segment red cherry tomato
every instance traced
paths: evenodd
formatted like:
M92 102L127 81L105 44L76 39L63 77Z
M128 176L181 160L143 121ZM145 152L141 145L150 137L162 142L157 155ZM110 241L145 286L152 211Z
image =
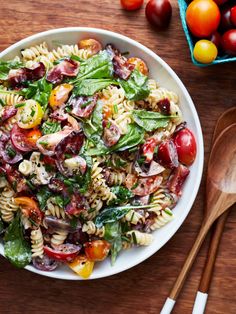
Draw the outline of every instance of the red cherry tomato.
M213 1L217 3L217 5L221 5L227 2L229 0L215 0Z
M196 150L197 152L195 138L191 131L187 128L185 128L177 132L177 133L174 138L174 143L176 147L178 155L178 158L180 162L188 166L192 164L194 161L196 157Z
M144 157L146 157L146 162L148 163L152 161L156 146L157 146L157 141L156 139L151 137L152 138L148 138L144 144L143 143L142 150Z
M16 149L22 152L27 152L31 151L36 148L36 141L40 138L42 134L41 133L38 129L34 130L29 130L20 128L17 124L14 124L10 134L12 143Z
M215 45L219 50L221 43L221 36L217 31L213 33L210 38L210 41L215 44Z
M176 148L173 141L171 140L167 140L160 144L160 145L158 149L157 157L159 162L165 167L172 168L170 169L177 167L178 165L178 157Z
M14 198L14 203L20 207L23 214L25 216L29 218L33 225L38 226L39 226L42 220L43 214L40 210L38 204L32 198L24 196L20 197L18 197Z
M152 25L158 29L163 29L167 28L170 22L172 14L172 7L169 1L170 0L151 0L147 3L145 11L146 17L150 24Z
M123 9L130 11L136 10L140 8L143 4L144 0L120 0L121 5Z
M231 20L231 9L230 5L226 4L226 5L222 7L221 14L220 29L223 31L229 30L229 29L233 28L233 24Z
M236 29L231 29L233 30L228 30L227 32L223 34L221 43L222 45L223 50L228 54L234 56L236 55Z
M236 6L232 7L230 12L231 12L230 18L233 25L236 26Z
M212 0L195 0L190 3L190 4L187 9L186 14L186 21L189 28L192 34L197 37L207 37L217 30L218 27L220 22L220 11L216 3Z
M107 256L109 252L110 248L110 244L107 241L103 240L95 240L91 242L87 242L84 244L85 248L85 253L89 261L100 261L104 260Z
M70 262L75 259L78 254L79 254L81 247L77 245L67 243L67 244L58 245L56 248L52 248L47 246L44 246L44 250L45 254L46 254L53 259L56 260L64 262Z

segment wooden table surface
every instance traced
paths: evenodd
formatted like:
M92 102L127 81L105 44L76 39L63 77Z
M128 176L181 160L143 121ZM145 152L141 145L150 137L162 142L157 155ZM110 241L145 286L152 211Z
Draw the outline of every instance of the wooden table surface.
M173 12L171 24L168 30L159 33L150 28L145 17L144 9L131 13L123 11L120 7L119 0L70 0L62 1L36 0L28 1L14 0L8 1L4 0L1 6L0 17L0 51L21 39L33 34L50 29L69 26L83 26L103 28L121 33L138 41L150 48L166 61L179 76L187 88L195 103L201 121L205 144L205 159L207 163L211 143L211 139L216 120L223 111L236 105L236 63L203 68L197 68L191 62L189 52L180 21L177 1L172 0ZM205 174L194 206L182 226L173 238L156 254L141 264L123 273L108 278L90 281L76 282L70 282L42 277L24 270L19 270L10 265L4 258L0 257L0 313L127 313L131 314L152 313L159 313L165 299L174 281L182 266L187 253L191 247L201 222L203 213ZM236 211L230 215L226 226L217 261L206 313L231 314L236 313L236 300L235 296L236 284L236 243L235 239L236 219ZM173 313L184 314L190 314L206 256L208 240L205 242L198 257Z

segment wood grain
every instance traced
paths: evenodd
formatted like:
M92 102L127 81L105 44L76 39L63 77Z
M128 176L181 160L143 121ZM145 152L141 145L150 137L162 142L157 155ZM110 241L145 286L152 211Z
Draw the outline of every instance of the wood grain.
M126 12L120 9L119 0L106 0L86 1L82 0L50 1L46 0L30 1L13 0L2 1L0 17L0 51L19 40L38 32L54 28L69 26L83 26L98 27L119 32L140 42L153 50L168 63L179 76L187 88L194 102L201 120L205 144L205 162L208 158L212 135L217 118L225 110L236 105L236 82L235 78L236 68L236 63L204 68L197 68L191 62L188 48L181 25L176 1L172 0L173 14L170 28L166 31L158 33L149 26L145 18L144 8L136 12ZM41 277L24 270L18 270L13 267L4 259L0 257L0 313L49 313L62 313L75 312L81 314L106 313L117 314L121 313L150 314L159 313L165 299L184 262L186 255L193 243L200 225L203 214L205 175L205 171L202 183L195 203L187 219L173 238L157 253L143 263L123 273L105 279L82 282L69 282ZM220 247L206 311L206 314L236 314L236 301L233 294L236 289L236 243L235 239L236 217L236 212L231 212L228 220ZM202 269L204 264L207 251L206 242L200 253L174 310L174 314L187 314L191 312Z

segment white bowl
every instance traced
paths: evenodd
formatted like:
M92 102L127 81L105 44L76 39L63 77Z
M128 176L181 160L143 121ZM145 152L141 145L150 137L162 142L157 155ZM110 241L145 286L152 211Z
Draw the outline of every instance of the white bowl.
M114 266L111 266L109 258L105 261L96 263L95 268L90 278L91 279L106 277L126 270L140 263L158 251L175 233L184 221L190 210L197 194L201 179L203 167L203 162L204 150L202 132L198 116L195 107L187 90L179 78L171 68L159 57L153 52L141 44L129 38L119 34L101 29L80 27L71 27L51 30L34 35L22 40L6 49L0 54L0 58L7 60L19 55L21 50L39 43L46 41L51 49L56 46L52 43L74 44L83 38L93 38L97 39L104 45L108 43L112 43L122 51L129 51L131 56L137 56L145 60L150 70L150 76L158 81L160 85L176 92L179 96L181 108L185 119L188 125L195 135L198 148L197 157L194 163L191 167L191 172L185 184L183 194L177 205L174 209L175 219L162 228L154 232L154 240L151 246L135 248L120 253ZM81 278L72 272L68 267L64 266L52 272L46 272L40 271L31 266L26 266L27 270L49 277L71 280L81 280ZM4 255L3 245L0 243L0 254Z

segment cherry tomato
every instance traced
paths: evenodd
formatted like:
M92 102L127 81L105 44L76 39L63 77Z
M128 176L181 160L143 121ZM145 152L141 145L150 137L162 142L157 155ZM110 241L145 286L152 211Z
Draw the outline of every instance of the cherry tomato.
M234 56L236 55L236 29L231 29L233 30L228 30L227 32L223 34L221 43L222 45L223 50L228 54Z
M108 120L112 115L112 110L111 106L103 106L103 116L104 120Z
M46 254L53 259L56 260L64 262L70 262L74 260L76 258L80 251L81 247L78 245L76 245L67 243L65 244L59 245L55 248L47 247L49 246L44 246L44 250L45 254Z
M230 12L231 12L230 18L233 25L236 26L236 6L232 7Z
M91 242L87 242L84 244L85 248L85 253L89 261L100 261L104 260L107 256L109 252L110 248L110 244L107 241L103 240L95 240Z
M91 55L97 54L101 49L102 51L102 46L100 42L94 39L82 39L84 40L80 40L80 42L78 44L79 48L82 49L91 50L89 51L93 54Z
M217 5L221 5L227 2L229 0L214 0L214 3L215 1Z
M186 179L190 172L190 170L186 167L184 165L180 164L177 168L176 167L168 180L167 185L170 191L178 196L181 196L182 192L181 190L184 183Z
M32 131L31 129L30 131L28 130L22 129L15 123L10 133L12 143L16 149L22 152L27 152L31 151L36 148L36 143L31 141L30 134ZM42 133L39 130L40 134Z
M174 138L174 143L176 147L178 155L178 158L180 162L188 166L192 164L194 161L196 157L196 150L197 152L195 138L193 134L188 128L184 128L178 132L177 133Z
M170 0L151 0L147 3L145 11L146 17L150 24L152 25L158 29L163 29L167 28L170 22L172 14L172 7L169 1Z
M68 263L68 266L76 273L84 279L89 278L93 270L94 264L94 262L89 260L88 259L85 255L78 255L73 261L73 262Z
M222 7L221 14L220 29L223 31L229 30L229 29L233 28L233 24L231 20L231 9L230 5L226 4L226 5Z
M217 30L218 27L220 22L220 11L216 3L212 0L195 0L190 3L190 4L187 9L186 14L186 21L189 28L192 34L197 37L207 37Z
M33 99L28 99L30 100L26 100L24 106L18 108L18 110L16 116L18 126L23 129L30 129L35 127L39 125L40 124L44 114L41 105Z
M68 99L70 91L73 89L73 85L65 83L66 84L61 84L52 90L49 99L49 104L54 110L56 109L66 102Z
M158 189L162 182L162 177L157 175L149 177L142 178L138 178L136 175L132 174L128 174L125 181L126 187L130 190L131 190L134 195L143 196L145 196L153 193Z
M149 71L147 66L145 62L141 59L136 57L132 57L128 59L128 63L134 65L136 69L138 69L142 74L147 76Z
M37 205L36 201L29 197L21 196L23 197L18 197L14 198L14 203L20 207L23 214L25 216L29 218L31 223L36 226L39 226L42 220L43 215L39 208L38 203Z
M32 145L36 147L36 143L39 138L43 136L42 135L41 131L37 128L35 129L34 129L28 132L26 138L27 136L27 141Z
M211 35L210 40L214 45L215 43L215 45L219 50L221 43L221 35L217 32L215 32Z
M144 144L143 143L142 150L144 157L146 157L146 162L148 163L152 161L156 146L157 146L157 141L156 139L151 137L152 138L148 138Z
M197 61L201 63L206 64L213 62L216 59L218 52L217 48L214 43L208 40L200 40L195 44L193 52L194 57Z
M121 5L123 9L130 11L136 10L140 8L143 4L144 0L120 0Z
M165 167L172 168L170 169L177 167L178 165L178 157L176 148L173 141L171 140L166 140L159 145L157 156L158 161Z

